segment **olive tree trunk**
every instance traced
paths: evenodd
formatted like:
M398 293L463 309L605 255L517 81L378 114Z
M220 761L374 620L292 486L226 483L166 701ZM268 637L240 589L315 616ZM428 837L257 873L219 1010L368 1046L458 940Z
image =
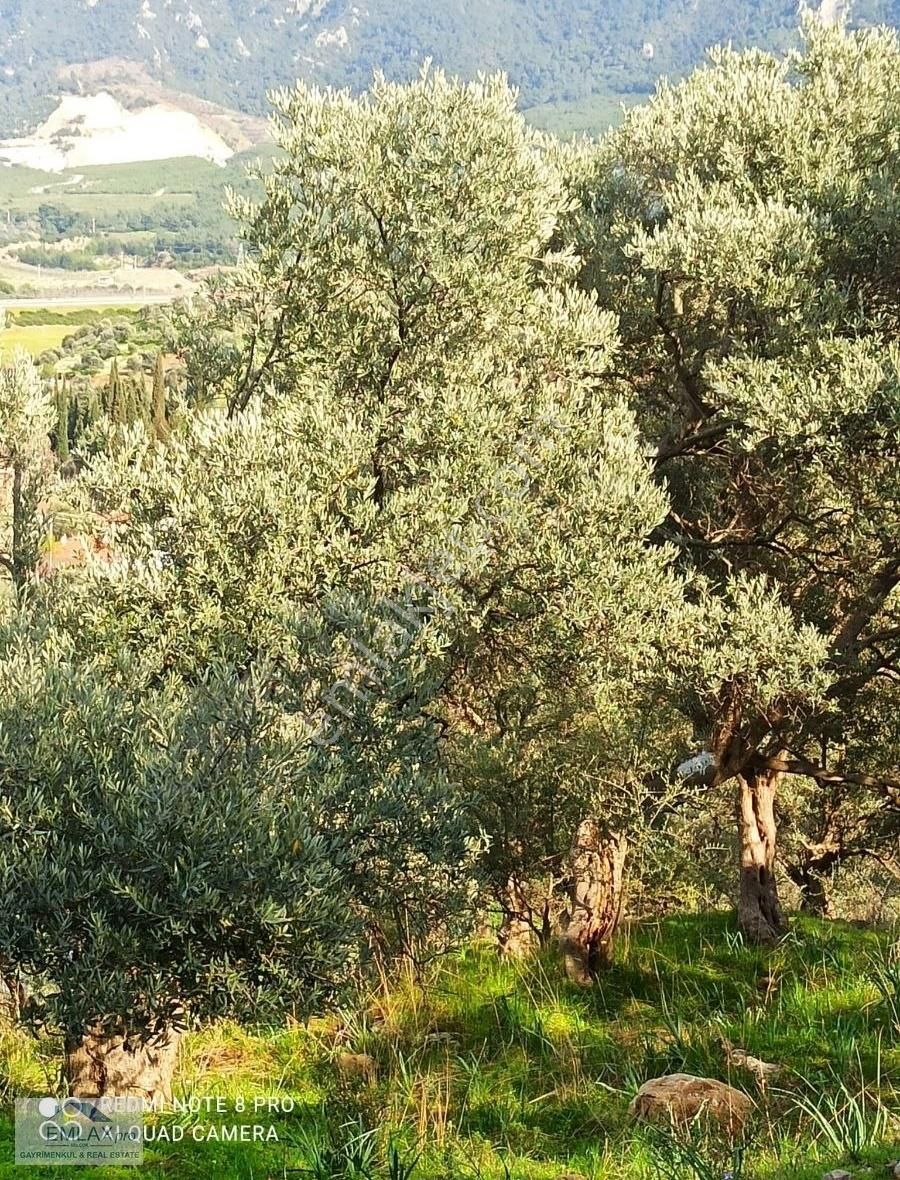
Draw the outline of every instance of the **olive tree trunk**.
M804 878L800 886L801 898L801 911L822 918L829 918L833 916L830 893L825 879L813 871L803 877Z
M498 934L498 945L501 954L511 958L522 958L533 952L539 944L538 934L533 921L532 909L523 884L516 876L510 876L504 889L500 892L499 901L503 918Z
M552 873L539 880L530 878L527 882L513 873L495 893L502 916L502 921L497 937L499 950L502 955L514 958L526 956L554 941L558 932L558 919L554 893L560 879Z
M737 807L740 842L740 875L738 909L738 928L751 943L764 944L775 943L787 930L787 922L780 902L774 869L776 853L777 831L775 808L779 772L767 771L747 772L737 775Z
M151 1102L170 1103L180 1035L176 1030L167 1030L144 1042L128 1039L118 1034L95 1028L87 1030L80 1038L68 1038L65 1045L64 1078L69 1094L75 1097L95 1098L104 1096L139 1097Z
M14 971L4 971L0 965L0 1014L7 1015L13 1024L20 1020L28 998L27 989Z
M832 910L828 876L837 861L837 855L826 854L820 857L812 857L800 863L788 865L786 869L789 878L799 890L801 911L821 918L832 918Z
M612 960L614 938L622 915L624 899L624 874L628 843L623 835L605 830L595 818L588 818L579 825L571 851L572 884L569 909L560 941L567 976L570 980L583 986L589 985Z

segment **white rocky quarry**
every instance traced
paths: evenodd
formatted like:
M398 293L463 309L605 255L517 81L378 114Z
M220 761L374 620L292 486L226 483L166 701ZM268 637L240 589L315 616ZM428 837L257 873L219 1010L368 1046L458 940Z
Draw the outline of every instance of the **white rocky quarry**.
M225 141L194 114L167 104L158 103L130 111L107 91L93 95L66 95L45 122L29 136L0 141L0 163L22 165L48 172L59 172L72 168L182 157L204 158L222 166L234 153Z

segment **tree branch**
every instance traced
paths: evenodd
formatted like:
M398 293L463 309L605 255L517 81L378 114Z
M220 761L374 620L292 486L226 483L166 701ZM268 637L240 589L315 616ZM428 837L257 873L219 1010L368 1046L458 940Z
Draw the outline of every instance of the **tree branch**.
M857 644L859 637L869 621L882 607L890 594L900 583L900 556L895 556L885 563L881 570L873 577L867 589L860 597L834 636L833 651L838 654L842 654L853 648Z
M258 337L254 335L251 346L245 375L230 401L227 415L231 417L245 409L254 395L282 343L287 328L289 303L297 277L296 269L288 279L284 292L282 308L273 332L271 343L266 355L254 376L252 366Z
M657 467L670 460L688 454L706 452L713 449L727 434L729 430L737 423L730 419L725 421L709 425L684 437L668 439L662 442L652 460L653 464Z
M900 807L900 776L882 775L836 771L795 755L790 758L762 758L753 760L753 768L777 771L788 774L812 778L821 785L846 786L859 786L880 791L886 795L888 801L894 806Z

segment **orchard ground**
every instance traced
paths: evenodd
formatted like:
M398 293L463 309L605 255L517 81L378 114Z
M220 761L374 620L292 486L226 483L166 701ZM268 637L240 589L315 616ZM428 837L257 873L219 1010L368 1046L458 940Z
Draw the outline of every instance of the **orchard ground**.
M580 990L562 981L558 961L546 955L524 963L500 962L488 944L476 945L442 961L419 983L403 978L331 1015L277 1029L245 1029L222 1023L187 1037L176 1083L177 1098L202 1113L163 1117L156 1124L185 1126L181 1141L147 1145L141 1176L243 1180L283 1177L439 1180L551 1180L575 1173L591 1180L643 1180L662 1176L702 1180L819 1180L828 1169L844 1167L858 1177L886 1175L885 1165L900 1155L900 964L891 954L897 933L798 918L783 944L770 952L745 947L728 916L716 914L634 924L624 936L617 963L594 989ZM728 1144L699 1130L680 1140L633 1125L627 1106L642 1081L672 1071L725 1079L753 1096L758 1113L742 1144ZM52 1089L60 1067L55 1044L6 1028L0 1036L0 1088L4 1103L0 1157L0 1177L54 1177L56 1170L12 1166L12 1099ZM275 1125L279 1143L223 1143L212 1138L209 1129L236 1123ZM763 1088L729 1056L729 1045L780 1067L780 1073ZM342 1053L374 1058L374 1078L341 1072ZM254 1098L279 1108L294 1106L291 1114L253 1113ZM104 1180L136 1174L132 1169L89 1169ZM206 1113L210 1098L224 1099L219 1113Z

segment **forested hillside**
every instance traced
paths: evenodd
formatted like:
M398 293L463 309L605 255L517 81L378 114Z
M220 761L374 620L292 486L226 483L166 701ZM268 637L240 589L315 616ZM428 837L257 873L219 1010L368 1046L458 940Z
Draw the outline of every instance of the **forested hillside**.
M258 0L66 0L50 6L42 0L15 0L0 6L0 135L7 134L49 107L47 96L58 89L57 72L61 65L114 57L144 62L158 78L246 111L264 111L266 89L301 77L322 83L366 86L377 67L396 80L410 78L426 56L468 78L483 69L505 69L520 89L525 108L548 107L537 116L549 122L605 122L619 101L648 93L660 74L679 75L693 67L713 42L783 48L796 38L796 0L484 0L477 4L462 0ZM895 23L900 15L899 0L855 0L850 23Z

